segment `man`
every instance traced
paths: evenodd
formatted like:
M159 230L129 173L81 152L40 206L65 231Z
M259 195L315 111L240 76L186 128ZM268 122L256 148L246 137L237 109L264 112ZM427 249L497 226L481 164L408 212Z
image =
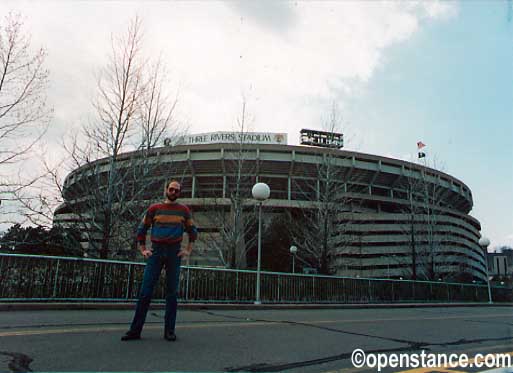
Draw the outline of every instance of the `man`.
M140 293L135 312L134 318L129 331L120 339L124 341L140 339L141 333L150 304L154 287L158 280L163 266L166 270L166 279L167 283L164 338L169 341L176 341L175 329L177 306L177 296L181 258L189 256L192 250L192 243L197 239L197 230L192 220L189 208L176 201L180 194L181 186L179 182L172 180L168 184L165 190L165 202L151 205L145 215L137 230L137 240L140 252L147 261ZM151 226L151 236L152 250L147 249L145 245L147 231ZM180 248L184 230L188 233L188 246L184 249Z

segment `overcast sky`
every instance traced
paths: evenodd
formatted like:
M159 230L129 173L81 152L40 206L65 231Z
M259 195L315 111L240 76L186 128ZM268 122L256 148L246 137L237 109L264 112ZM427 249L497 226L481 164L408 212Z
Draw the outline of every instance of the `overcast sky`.
M192 133L235 129L242 95L246 97L254 131L287 132L289 144L297 144L300 128L319 128L333 101L337 102L344 118L347 149L415 161L417 140L425 142L428 162L436 161L440 169L465 182L473 192L474 208L471 214L482 222L483 234L491 239L493 246L513 243L513 24L509 19L507 1L437 2L326 1L192 2L107 2L93 1L71 2L4 2L0 4L1 15L13 10L23 14L34 45L47 48L51 82L49 101L56 111L46 141L55 152L64 133L92 120L91 100L94 94L94 73L107 62L111 35L124 32L130 19L138 14L144 22L145 46L148 56L162 54L172 79L172 88L179 91L179 120L189 124Z

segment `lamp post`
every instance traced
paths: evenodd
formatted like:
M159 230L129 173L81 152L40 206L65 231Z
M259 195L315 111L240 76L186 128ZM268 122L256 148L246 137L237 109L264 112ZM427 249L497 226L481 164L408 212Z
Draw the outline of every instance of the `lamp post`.
M261 258L261 224L262 202L269 198L270 194L270 189L268 185L264 183L258 183L253 186L252 190L252 194L253 198L259 202L258 221L258 248L257 271L256 292L255 299L256 297L254 304L261 304L260 297Z
M387 277L390 279L391 278L390 273L390 260L388 257L387 264ZM391 257L395 262L396 255L397 254L392 254Z
M296 247L298 246L292 245L289 250L292 255L292 273L295 273L295 256L297 252L298 248Z
M491 304L493 303L492 299L490 283L488 264L487 247L489 246L490 242L489 238L482 236L479 240L479 244L482 248L484 252L485 260L485 264L487 280L488 292L488 296L489 300L488 303Z

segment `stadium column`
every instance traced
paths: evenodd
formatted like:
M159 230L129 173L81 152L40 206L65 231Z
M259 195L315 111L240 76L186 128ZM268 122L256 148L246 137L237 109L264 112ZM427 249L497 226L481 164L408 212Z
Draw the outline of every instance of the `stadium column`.
M288 192L288 199L290 202L291 198L291 176L289 175L287 179L288 181L288 186L287 184Z
M291 154L291 158L289 171L287 181L288 181L287 188L287 197L289 201L292 199L292 178L294 171L296 154L294 149Z
M195 174L194 165L192 161L191 154L191 150L189 149L187 149L187 160L189 167L191 171L192 184L191 197L191 198L195 198L195 189L196 179Z
M222 197L225 198L226 198L226 179L227 181L226 175L223 175L223 184Z

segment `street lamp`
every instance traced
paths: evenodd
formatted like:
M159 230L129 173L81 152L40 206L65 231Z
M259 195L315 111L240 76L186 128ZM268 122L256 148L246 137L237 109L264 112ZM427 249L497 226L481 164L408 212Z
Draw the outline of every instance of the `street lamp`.
M289 250L292 255L293 260L292 263L292 273L295 273L295 256L297 252L298 248L296 247L298 246L292 245Z
M490 240L484 236L479 239L479 244L483 250L484 251L486 271L487 280L489 304L492 304L492 297L491 293L490 280L488 267L488 263L487 248L490 244Z
M261 252L261 220L262 204L265 200L269 198L270 194L270 189L268 185L264 183L258 183L253 186L252 190L252 194L253 198L259 201L258 224L258 249L257 270L257 274L255 304L261 304L260 297L260 290Z
M390 279L391 278L390 273L390 260L388 257L387 264L387 277ZM391 256L395 262L396 254L392 254Z

